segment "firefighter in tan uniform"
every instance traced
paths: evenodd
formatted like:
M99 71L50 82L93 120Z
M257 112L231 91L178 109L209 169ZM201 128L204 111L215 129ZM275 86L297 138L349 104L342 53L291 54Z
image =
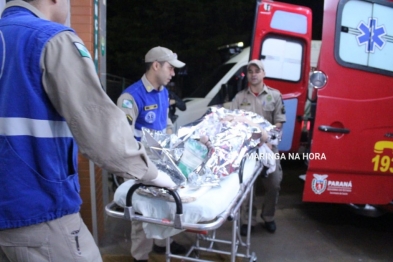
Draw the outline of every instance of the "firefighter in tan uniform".
M0 100L0 183L3 187L0 191L0 261L83 261L98 262L102 260L99 250L91 234L79 215L81 203L78 169L78 151L104 169L127 178L139 179L146 183L166 187L176 186L168 176L159 174L156 167L147 157L144 147L135 140L133 129L129 124L125 115L110 99L102 88L92 59L82 41L71 28L64 26L69 10L69 0L50 1L46 0L35 0L25 1L16 0L8 2L0 20L1 43L3 62L0 78Z
M262 116L272 124L281 129L283 124L286 120L285 113L285 109L280 92L279 91L264 84L263 80L265 76L264 66L261 60L251 60L247 66L247 77L249 85L249 88L241 91L233 98L231 109L242 109L254 112ZM276 225L274 221L275 210L278 199L282 177L282 171L280 163L280 160L276 159L276 170L272 173L269 174L267 178L263 178L262 181L265 191L264 201L263 201L261 217L264 222L264 226L267 231L271 233L274 233L276 229ZM243 224L241 227L241 235L247 235L247 225L245 224L248 219L248 211L245 204L241 212L241 219ZM253 217L251 225L252 230L256 223L255 214L256 216L256 210L253 206ZM268 145L274 153L279 153L276 145Z

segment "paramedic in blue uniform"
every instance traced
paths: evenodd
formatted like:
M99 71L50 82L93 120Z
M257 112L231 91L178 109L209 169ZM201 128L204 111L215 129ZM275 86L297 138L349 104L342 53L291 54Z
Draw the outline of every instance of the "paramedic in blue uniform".
M80 217L80 207L82 203L78 173L78 150L104 169L127 178L139 179L146 183L162 186L175 187L168 175L159 174L156 167L147 157L144 147L136 141L125 114L111 101L102 88L90 55L82 41L72 29L63 25L69 13L69 0L32 0L28 1L14 0L7 3L0 22L0 186L0 258L4 261L103 261L93 237Z
M262 116L272 124L281 129L283 124L286 120L285 109L281 95L279 91L264 84L265 71L264 66L261 60L251 60L247 66L247 78L249 87L239 92L232 101L232 109L242 109L254 112ZM276 225L274 220L275 210L279 195L281 180L282 182L282 172L280 160L276 160L276 168L274 172L269 174L267 178L263 178L262 181L265 193L262 208L261 218L264 222L264 227L268 232L273 233L276 231ZM241 227L241 235L247 235L247 226L248 214L247 202L246 200L241 211L241 219L243 224ZM254 206L253 208L252 229L256 223L256 211ZM278 153L278 148L274 145L268 144L274 153Z
M169 103L169 97L167 88L165 87L175 75L175 68L182 68L185 64L177 59L177 55L167 48L158 46L151 49L145 54L145 65L146 71L140 80L125 89L118 99L117 104L126 114L131 125L135 128L134 133L135 137L140 140L142 136L142 127L164 132L168 133L172 133L172 123L168 117ZM131 253L135 261L147 261L149 253L153 249L157 253L165 253L165 240L155 240L153 245L153 239L147 239L142 227L142 223L138 221L132 221L131 240ZM185 252L185 248L174 241L171 244L171 252L176 254Z

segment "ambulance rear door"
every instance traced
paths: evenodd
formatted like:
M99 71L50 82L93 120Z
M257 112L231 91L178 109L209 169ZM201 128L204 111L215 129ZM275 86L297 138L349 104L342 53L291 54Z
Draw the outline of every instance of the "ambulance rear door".
M339 203L368 204L378 205L390 203L393 198L393 18L393 1L333 0L325 0L322 42L318 67L319 72L310 77L320 86L317 92L317 103L309 163L303 197L303 201Z
M265 72L266 76L264 81L268 86L280 90L283 96L287 120L283 127L283 136L278 148L282 152L296 152L299 148L304 111L307 93L310 65L312 11L308 8L290 4L271 1L257 1L256 11L252 41L250 59L261 59L265 66Z

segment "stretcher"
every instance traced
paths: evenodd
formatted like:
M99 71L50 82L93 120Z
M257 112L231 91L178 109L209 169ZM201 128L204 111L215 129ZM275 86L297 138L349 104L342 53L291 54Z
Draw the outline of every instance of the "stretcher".
M175 258L185 261L211 261L201 259L198 253L211 252L230 256L230 261L235 261L237 257L253 261L257 260L255 253L251 251L250 240L252 203L253 197L246 198L253 192L254 182L261 173L266 173L262 162L256 158L244 157L241 162L238 171L222 179L219 187L201 188L200 194L194 194L195 199L189 200L181 190L173 191L167 190L171 198L167 199L144 194L142 188L149 187L131 180L127 181L119 186L114 195L114 200L105 207L106 214L112 217L117 218L144 222L144 229L147 237L154 238L166 239L166 261ZM196 240L185 255L181 256L170 253L170 237L185 230L196 233ZM248 233L244 239L240 235L240 206L249 198ZM219 239L215 231L227 221L232 223L231 239ZM217 249L215 243L219 243L229 247L226 251ZM248 155L258 154L257 148L249 150Z

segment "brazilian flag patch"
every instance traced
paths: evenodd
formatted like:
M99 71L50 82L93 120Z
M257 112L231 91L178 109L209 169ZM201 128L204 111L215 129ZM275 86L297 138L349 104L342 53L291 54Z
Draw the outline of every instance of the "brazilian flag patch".
M124 99L122 103L122 107L125 108L127 108L132 109L133 107L133 102L132 100L128 100Z
M74 42L74 44L76 47L78 51L81 56L82 57L86 57L91 59L91 56L88 50L83 44L78 42Z

